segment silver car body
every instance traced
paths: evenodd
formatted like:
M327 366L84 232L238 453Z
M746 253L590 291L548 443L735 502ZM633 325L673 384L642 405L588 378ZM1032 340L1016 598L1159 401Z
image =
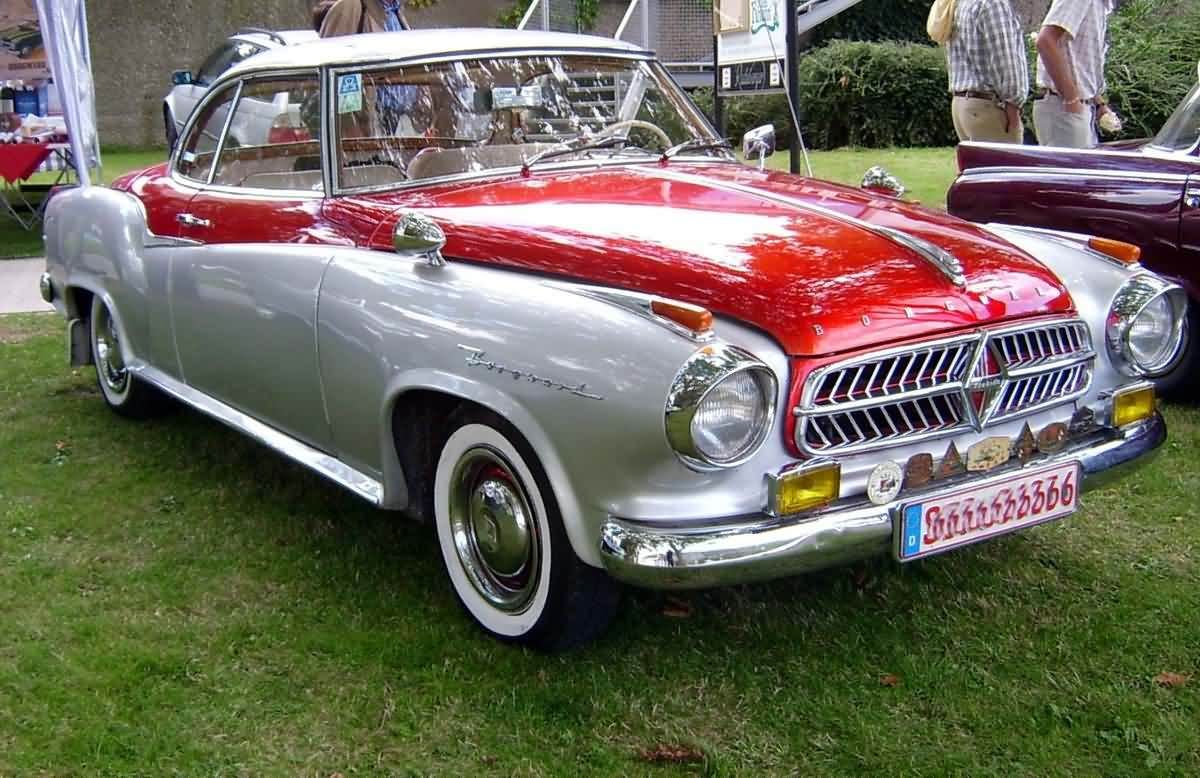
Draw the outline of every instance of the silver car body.
M64 193L52 199L46 218L48 268L54 304L72 322L74 362L89 361L78 290L100 296L116 314L124 360L140 378L325 475L384 509L404 509L411 503L396 443L410 431L396 422L416 393L433 392L473 401L501 415L519 430L538 455L559 503L573 549L582 560L636 583L654 586L700 586L804 571L887 551L899 503L876 505L865 500L867 477L884 460L899 462L931 448L927 442L842 457L841 499L809 516L773 518L764 511L768 478L798 464L778 427L791 412L787 391L778 392L774 429L750 460L732 469L699 471L684 466L664 434L664 404L680 368L700 347L695 339L642 314L636 294L605 291L499 267L450 262L445 265L354 247L291 244L210 246L153 235L140 201L122 192L94 188ZM1082 463L1086 481L1157 448L1165 433L1159 416L1128 430L1107 427L1114 390L1139 384L1116 370L1103 347L1108 310L1118 290L1141 269L1109 262L1071 237L998 226L993 230L1040 259L1068 284L1097 354L1087 392L1073 401L989 428L986 435L1017 438L1024 428L1069 422L1081 408L1091 408L1099 424L1096 433L1061 455ZM402 57L418 60L461 50L558 51L581 46L577 36L475 32L471 42L451 31L424 36ZM233 68L224 79L273 68L325 66L379 58L370 45L349 40L273 51ZM724 318L716 322L716 344L740 346L768 365L782 388L789 385L789 359L778 344L758 330ZM972 431L938 441L939 451L952 441L964 452L984 435ZM627 56L649 56L623 44L592 40L586 45Z

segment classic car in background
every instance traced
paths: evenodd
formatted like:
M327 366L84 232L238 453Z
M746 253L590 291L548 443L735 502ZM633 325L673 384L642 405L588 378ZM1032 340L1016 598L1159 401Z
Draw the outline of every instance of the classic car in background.
M314 30L269 31L256 28L244 28L224 41L206 58L196 71L177 71L172 74L172 89L163 100L163 116L168 148L173 149L183 125L197 104L220 75L233 66L260 52L280 47L315 41L318 37ZM245 132L245 136L265 138L266 128L258 128L261 116L255 116L253 124L254 130ZM279 113L272 112L266 127Z
M1193 88L1153 140L1111 143L1089 151L1040 147L965 143L958 147L960 175L948 193L949 212L976 222L995 222L1053 229L1125 241L1139 246L1143 265L1183 285L1191 301L1187 318L1187 347L1173 353L1165 330L1160 341L1161 351L1145 372L1156 380L1162 392L1191 397L1200 385L1200 132L1200 85Z
M981 227L883 195L743 166L651 54L611 40L545 33L457 29L357 36L268 51L224 73L195 110L169 163L125 176L111 187L63 192L48 206L45 296L67 317L72 364L95 363L103 399L120 415L147 416L168 396L205 412L382 507L433 521L452 588L469 613L494 636L551 649L597 636L617 610L619 581L659 588L703 587L795 574L887 552L906 562L1073 513L1082 491L1159 447L1166 435L1151 385L1140 378L1149 332L1178 343L1183 290L1117 257L1124 248L1009 227ZM249 146L230 143L229 131L249 96L282 92L303 103L320 94L312 137ZM751 134L751 154L770 153L771 133Z

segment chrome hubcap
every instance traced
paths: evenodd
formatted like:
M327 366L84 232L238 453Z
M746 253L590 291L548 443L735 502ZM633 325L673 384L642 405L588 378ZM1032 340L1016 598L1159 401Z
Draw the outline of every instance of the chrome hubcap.
M96 324L96 365L101 379L111 392L118 394L123 393L128 383L129 377L121 354L119 338L114 322L106 307L101 307L96 316L100 317Z
M465 452L456 465L450 484L450 525L459 561L476 591L491 605L504 612L518 613L527 608L534 594L539 573L540 543L536 521L525 493L507 461L496 451L487 447L478 447Z

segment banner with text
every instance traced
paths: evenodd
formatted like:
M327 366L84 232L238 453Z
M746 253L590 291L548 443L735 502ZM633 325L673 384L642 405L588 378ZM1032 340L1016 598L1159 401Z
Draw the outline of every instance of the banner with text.
M43 35L35 0L0 0L0 81L10 81L19 80L27 82L41 81L50 78L50 70L43 42Z
M715 30L717 38L718 87L722 93L731 94L782 92L785 88L787 51L786 42L788 20L785 0L714 0Z

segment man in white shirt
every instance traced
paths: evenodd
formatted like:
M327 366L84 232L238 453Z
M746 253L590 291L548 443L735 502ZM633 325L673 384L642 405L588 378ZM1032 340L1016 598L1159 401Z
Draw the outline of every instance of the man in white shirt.
M1102 101L1106 86L1104 69L1108 17L1113 7L1112 0L1054 0L1037 38L1038 57L1037 82L1041 96L1033 103L1033 119L1039 143L1047 146L1090 148L1097 145L1096 123L1097 111L1107 111Z

